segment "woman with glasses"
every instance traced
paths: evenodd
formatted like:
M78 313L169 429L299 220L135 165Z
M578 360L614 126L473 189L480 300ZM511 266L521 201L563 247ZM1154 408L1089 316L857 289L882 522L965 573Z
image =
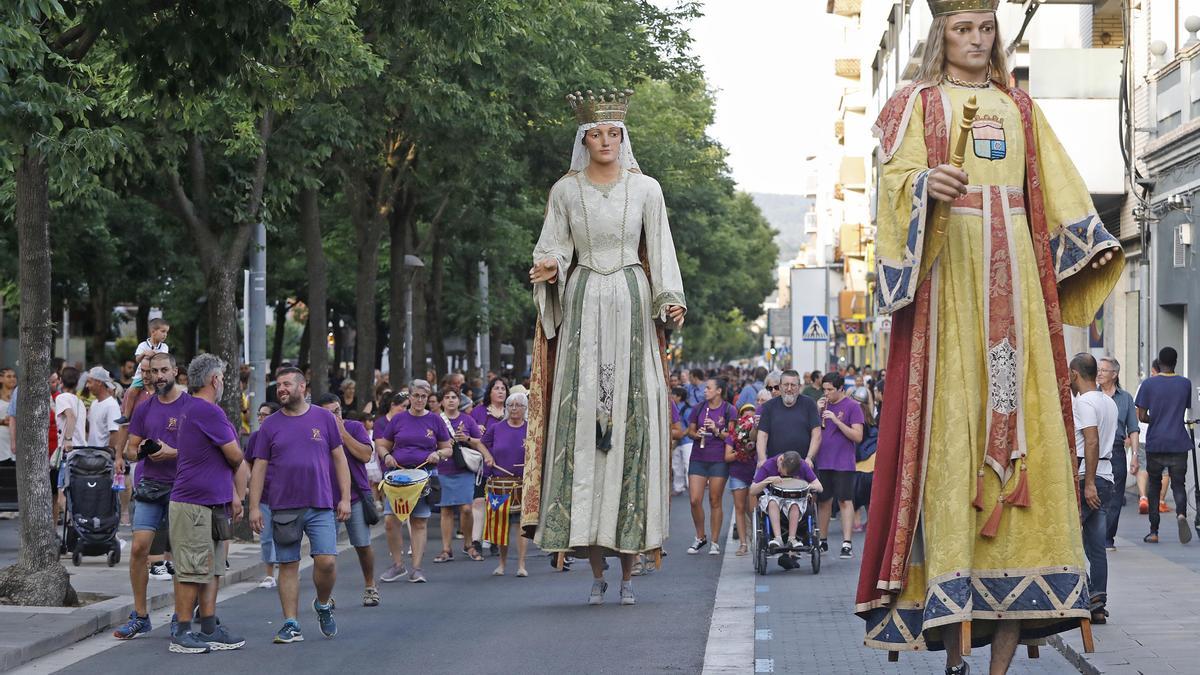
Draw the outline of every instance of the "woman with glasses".
M526 417L528 406L528 396L523 393L512 393L504 404L507 414L505 420L492 426L484 433L482 443L488 451L485 455L489 483L495 483L499 479L519 479L523 474L525 452L524 448L527 431ZM498 544L500 560L492 575L504 576L511 539L515 533L502 522L495 530L502 533L501 541L492 542ZM517 577L528 577L525 564L528 541L518 530L515 535L517 539ZM521 496L519 487L508 495L509 504L520 501ZM502 511L507 515L507 508Z
M388 470L399 468L419 468L433 472L441 459L452 457L450 433L441 417L430 413L427 406L433 390L426 380L414 380L409 387L409 409L392 417L384 436L376 441L377 451ZM431 507L426 496L417 501L408 522L410 530L413 568L407 579L413 583L424 583L426 579L421 567L427 538L427 522L431 514ZM402 525L396 518L386 518L386 527L397 536L388 538L394 563L380 579L386 582L397 581L404 571ZM393 515L389 501L385 501L385 514ZM391 548L394 540L399 546Z

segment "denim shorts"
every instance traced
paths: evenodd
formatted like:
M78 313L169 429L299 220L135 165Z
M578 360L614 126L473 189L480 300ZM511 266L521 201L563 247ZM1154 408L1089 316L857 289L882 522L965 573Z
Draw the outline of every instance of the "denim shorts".
M423 496L415 503L410 518L428 519L432 513L431 506L429 502L428 496ZM394 515L391 505L390 500L384 498L384 515Z
M728 478L728 463L724 461L704 461L693 459L689 463L688 476L693 475L711 478Z
M474 473L465 471L460 473L448 474L439 474L441 489L441 500L437 506L441 507L448 507L464 505L469 505L473 500L476 477Z
M132 531L154 531L168 527L168 503L159 504L134 500L134 504L132 520Z
M735 477L730 476L728 480L728 487L730 491L745 489L750 488L750 483Z
M277 564L274 542L272 538L272 529L271 512L269 506L262 502L259 507L263 517L263 528L260 534L260 544L262 560L264 564Z
M309 540L311 556L322 555L337 555L337 524L334 509L323 509L309 508L301 517L304 522L304 534ZM300 561L300 556L302 539L289 546L274 544L276 563L291 563Z
M345 527L351 545L358 548L370 546L371 540L371 534L370 529L365 520L365 516L363 510L363 503L361 499L352 503L350 518L342 523Z

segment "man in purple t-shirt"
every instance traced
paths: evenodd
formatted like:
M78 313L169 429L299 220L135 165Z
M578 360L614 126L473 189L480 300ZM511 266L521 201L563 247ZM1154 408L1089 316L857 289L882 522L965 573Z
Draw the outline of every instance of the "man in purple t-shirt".
M351 515L344 523L350 543L356 551L364 581L363 606L379 606L380 594L374 582L374 557L371 545L371 534L364 510L364 499L374 500L366 468L372 457L373 451L369 432L361 422L343 419L340 398L335 394L327 393L313 402L334 414L338 426L340 439L351 479ZM333 482L335 501L341 497L338 485ZM331 480L336 482L336 475L331 475Z
M331 595L336 579L336 521L346 521L351 513L351 482L337 422L332 413L305 401L306 383L304 372L296 368L281 368L277 377L277 397L283 409L267 418L261 427L256 451L259 456L252 470L249 507L251 528L258 534L263 530L263 517L260 508L265 477L270 466L272 488L268 497L277 561L280 565L278 588L285 621L273 639L275 643L291 643L303 640L298 618L300 541L307 535L313 560L313 580L318 594L313 603L322 633L328 638L337 634ZM338 478L338 500L334 499L333 474Z
M862 441L865 419L860 404L846 395L844 378L836 372L829 372L821 379L824 396L819 403L823 428L821 444L816 456L810 452L809 461L814 464L825 490L818 500L818 525L821 532L827 534L834 498L839 502L843 539L840 557L846 559L853 557L851 537L854 510L853 503L855 476L856 444ZM821 539L822 551L828 550L826 539Z
M163 440L163 450L175 449L177 456L177 471L170 498L169 521L177 572L175 576L175 605L178 623L169 646L171 652L188 654L241 648L245 643L244 638L231 634L225 625L217 625L216 602L219 580L226 570L226 540L231 536L232 522L240 520L247 477L237 433L222 409L215 402L222 397L226 364L213 354L201 354L190 362L187 378L193 393L184 403L176 445L173 449ZM200 631L191 632L191 616L198 602ZM216 519L226 520L227 528L214 527Z
M189 397L176 383L177 370L174 355L160 352L149 357L150 379L145 383L153 388L155 395L137 406L134 410L123 450L124 459L129 462L138 461L144 442L160 443L160 448L141 458L134 473L132 536L129 572L135 607L128 622L114 630L113 635L119 639L130 639L152 630L146 599L146 592L149 573L148 558L157 530L167 530L170 492L175 481L177 436L183 409Z

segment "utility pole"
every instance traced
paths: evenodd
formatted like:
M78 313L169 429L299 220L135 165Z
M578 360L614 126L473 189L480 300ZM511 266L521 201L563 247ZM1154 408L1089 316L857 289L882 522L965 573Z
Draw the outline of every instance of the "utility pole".
M489 271L486 261L481 260L478 265L479 271L479 284L481 315L480 320L481 324L479 356L480 366L480 376L487 384L486 373L491 370L490 357L490 328L489 305Z
M249 391L249 407L252 412L249 416L252 430L257 430L259 425L257 415L252 413L266 400L266 373L268 365L266 359L266 232L264 223L260 222L255 225L253 246L250 251L249 295L247 307L249 329L247 335L249 357L248 361L251 368Z

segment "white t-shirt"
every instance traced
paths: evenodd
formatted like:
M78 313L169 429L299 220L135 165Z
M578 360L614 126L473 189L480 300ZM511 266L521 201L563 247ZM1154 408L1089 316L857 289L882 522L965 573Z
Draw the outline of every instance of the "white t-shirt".
M169 348L165 341L156 346L148 339L141 342L135 350L134 360L138 367L136 368L132 385L137 386L144 386L142 380L139 357L145 355L148 357L156 353L169 353Z
M0 461L5 461L12 458L11 447L11 431L9 427L5 425L0 425ZM4 419L9 414L8 411L10 401L7 399L0 398L0 419Z
M1082 460L1086 454L1082 430L1091 427L1097 427L1100 460L1095 475L1113 482L1113 471L1110 459L1116 432L1118 411L1115 401L1101 391L1095 390L1073 397L1073 410L1077 456ZM1085 462L1080 461L1078 475L1083 476L1086 470Z
M87 445L97 447L107 447L110 443L110 434L118 430L119 426L115 421L122 416L120 405L114 396L110 396L102 401L97 400L92 403L88 411L88 422Z
M87 442L86 429L87 411L81 400L74 393L64 392L54 399L55 414L60 446L69 437L74 447L84 446ZM65 414L67 410L74 410L76 418L75 428L68 430L66 426L67 420Z

